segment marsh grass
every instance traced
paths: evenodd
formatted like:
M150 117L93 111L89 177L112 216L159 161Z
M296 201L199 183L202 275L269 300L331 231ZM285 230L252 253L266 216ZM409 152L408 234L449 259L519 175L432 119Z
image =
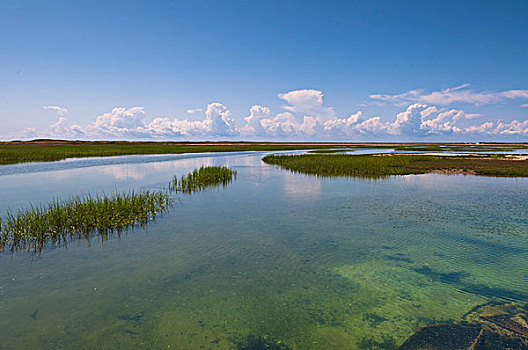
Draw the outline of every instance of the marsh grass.
M209 152L228 152L251 151L270 151L289 150L312 149L335 148L337 144L329 144L325 145L319 144L269 143L234 143L230 144L220 143L202 143L198 144L188 143L135 142L75 142L71 141L53 144L31 143L10 143L0 144L0 165L28 162L42 162L63 160L69 158L98 157L133 155L164 154L200 153Z
M412 151L435 152L477 152L481 153L492 152L513 152L519 150L523 150L528 149L528 145L524 144L440 144L436 145L404 145L395 147L395 150L402 151Z
M94 236L99 236L104 240L116 232L118 236L136 226L143 226L161 214L171 206L173 199L172 193L192 193L203 190L208 187L226 185L236 177L236 171L223 167L203 167L196 169L180 179L174 178L166 190L154 191L147 190L108 194L104 193L80 195L64 200L57 199L47 204L21 209L14 215L10 210L4 219L0 221L0 250L8 249L12 252L23 250L31 251L40 255L47 244L54 246L63 246L72 241L83 239L89 240Z
M177 191L185 193L191 193L205 189L207 187L225 186L235 179L237 172L224 166L216 166L206 167L202 166L202 167L191 172L179 179L175 176L169 184L169 191Z
M340 149L316 150L311 150L306 153L317 154L321 154L340 153L350 153L355 151L353 149L343 148L345 149Z
M15 214L9 212L1 224L0 234L1 248L9 247L11 251L25 249L40 252L47 243L57 246L66 245L68 241L99 235L103 238L107 238L109 234L116 232L120 235L122 231L136 225L144 225L161 213L171 204L171 199L168 193L163 191L133 191L126 193L101 194L91 195L91 194L75 196L66 200L57 199L47 204L21 209Z
M359 177L378 178L396 175L423 174L433 172L462 173L489 176L520 177L528 177L528 161L513 160L500 156L489 157L453 156L407 155L359 155L321 154L304 154L302 155L270 155L263 158L264 163L276 165L294 172L324 176L338 176Z
M27 162L57 161L70 158L118 156L129 155L164 154L200 153L207 152L265 151L334 149L339 147L363 149L361 148L370 148L421 151L429 151L490 152L499 151L506 152L521 149L528 149L528 145L519 143L507 144L494 143L480 144L449 144L413 143L315 143L245 142L138 142L112 141L72 141L50 140L35 140L23 142L8 142L0 143L0 165Z

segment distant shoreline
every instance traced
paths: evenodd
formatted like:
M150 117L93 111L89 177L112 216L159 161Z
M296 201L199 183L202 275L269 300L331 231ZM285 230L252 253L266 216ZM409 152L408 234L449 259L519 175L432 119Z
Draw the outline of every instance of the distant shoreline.
M180 141L176 142L168 141L89 141L46 139L36 139L27 141L14 141L0 142L0 165L14 164L18 163L56 161L72 158L105 157L112 156L137 155L170 154L255 151L276 151L342 148L376 148L383 149L394 148L400 151L429 151L433 152L445 150L457 151L472 150L487 150L510 151L516 149L528 149L528 145L523 143L450 143L373 142L283 142L237 141Z
M406 146L437 145L476 145L480 146L491 145L499 145L503 146L510 145L528 145L528 142L388 142L344 142L322 141L310 142L312 141L242 141L236 140L214 141L141 141L117 140L79 140L57 139L35 139L31 140L22 140L0 141L0 145L22 145L26 144L37 145L67 145L65 144L80 145L84 144L89 145L99 144L102 145L114 144L131 145L146 145L150 144L167 145L317 145L354 147L358 146L362 147L367 146L377 147L382 146Z

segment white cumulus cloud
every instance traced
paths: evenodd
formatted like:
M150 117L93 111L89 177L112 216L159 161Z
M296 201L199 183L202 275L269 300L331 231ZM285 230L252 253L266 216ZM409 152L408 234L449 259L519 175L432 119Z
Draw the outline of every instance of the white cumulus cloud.
M528 136L528 120L517 121L484 120L482 115L468 112L464 109L448 107L451 103L464 101L471 104L487 103L503 99L528 98L528 90L511 90L495 93L474 93L466 84L458 87L426 94L417 90L398 95L372 95L372 99L379 99L400 104L404 103L403 110L391 118L383 118L377 115L365 116L363 111L358 111L345 117L340 117L335 113L334 108L325 106L322 91L309 89L291 91L277 96L288 103L280 113L273 113L269 106L253 105L246 116L240 117L238 126L232 117L231 112L224 104L217 102L209 103L206 108L189 110L191 114L201 113L204 119L194 120L163 117L149 118L144 107L138 106L129 108L117 107L96 117L93 122L83 126L77 125L67 119L68 109L57 106L44 106L44 110L51 110L57 112L58 120L43 131L38 131L34 128L26 128L24 135L28 137L44 137L100 139L226 139L240 136L244 139L334 140L391 139L407 139L433 137L452 136L464 139L468 136L495 139L521 139Z
M54 111L58 116L62 117L68 114L68 109L59 106L55 106L49 105L51 106L45 106L41 107L45 110L47 110Z
M244 118L246 124L240 128L240 132L245 135L252 136L266 136L266 131L262 123L263 119L269 119L270 113L270 108L257 105L253 105L250 109L249 115Z
M115 107L111 111L97 116L93 122L83 127L73 123L63 116L59 116L58 121L49 126L47 130L39 132L32 128L28 128L22 133L27 137L85 138L102 139L159 139L182 138L207 138L230 137L240 135L227 107L220 103L210 103L205 112L205 119L193 121L185 119L172 119L165 117L160 117L149 120L145 108L140 106L128 108L122 107ZM58 109L48 108L54 110Z
M363 119L363 112L359 111L345 118L333 117L323 121L315 117L305 115L301 120L289 111L272 115L269 108L261 106L252 106L249 115L244 118L245 124L240 129L242 136L257 136L263 138L308 139L360 139L364 137L398 137L411 138L415 137L463 135L524 135L528 129L525 122L513 121L509 123L499 122L486 122L480 125L462 126L462 121L469 121L481 116L480 114L468 113L461 109L452 109L419 103L412 103L405 110L397 114L393 121L383 121L380 116L374 116Z
M97 116L96 119L89 127L90 133L106 137L143 138L149 136L146 130L146 126L144 121L146 117L146 113L144 107L138 107L127 108L119 107L113 108L110 112Z
M291 106L284 106L285 109L293 113L311 116L323 121L334 117L335 113L333 107L323 107L323 95L322 91L310 89L305 89L303 90L299 90L291 91L287 93L279 94L278 97L286 101Z
M51 125L50 128L49 133L54 136L64 138L77 138L84 137L86 133L81 126L72 123L64 117L59 117L58 121Z
M528 99L528 90L509 90L498 92L479 92L469 88L468 83L457 87L445 89L428 93L423 90L412 90L399 94L389 95L391 94L371 94L370 98L374 100L388 102L398 105L409 103L421 103L437 105L447 105L455 103L464 103L476 105L480 105L498 102L509 99Z
M134 107L130 108L116 107L111 112L102 114L96 118L95 122L89 126L90 133L99 137L104 136L115 138L157 138L202 137L221 137L234 136L238 135L234 122L230 116L230 112L227 107L220 103L210 103L205 112L205 119L195 121L172 119L165 117L160 117L156 118L151 121L147 121L146 113L144 107Z

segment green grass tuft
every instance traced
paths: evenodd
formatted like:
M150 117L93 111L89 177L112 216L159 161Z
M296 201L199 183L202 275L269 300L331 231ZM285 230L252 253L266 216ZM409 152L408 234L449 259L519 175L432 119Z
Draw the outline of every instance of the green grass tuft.
M40 254L46 245L59 246L65 245L70 241L85 239L89 240L94 234L106 240L110 234L116 233L120 236L122 232L137 225L145 225L167 209L172 203L171 192L192 193L213 186L228 185L236 175L236 171L223 167L202 167L191 172L179 180L175 177L170 183L168 189L163 191L133 191L126 193L101 194L91 195L91 194L75 196L65 200L56 199L48 204L21 209L15 214L9 211L6 218L0 221L0 250L7 248L12 252L20 250L25 250Z
M106 238L110 233L116 232L120 234L123 229L139 224L145 225L149 220L153 219L170 205L171 201L169 193L161 191L133 191L128 193L101 194L76 196L66 200L55 200L45 205L35 206L20 210L15 214L8 212L7 216L1 224L0 235L0 247L8 246L13 250L26 249L40 252L47 242L60 246L73 239L88 238L95 234Z
M173 191L177 191L185 193L191 193L205 189L206 187L219 186L225 186L231 182L236 176L237 172L224 166L218 167L219 166L203 167L204 166L191 172L179 179L175 176L169 185L169 190Z

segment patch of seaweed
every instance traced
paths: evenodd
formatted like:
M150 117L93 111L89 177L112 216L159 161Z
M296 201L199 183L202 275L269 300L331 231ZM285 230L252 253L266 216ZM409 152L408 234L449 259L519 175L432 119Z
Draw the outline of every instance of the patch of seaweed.
M290 348L285 343L280 340L277 340L271 337L267 336L261 336L249 335L247 338L241 341L235 341L236 347L237 350L289 350Z
M144 314L144 312L139 312L139 313L128 315L120 315L116 316L121 320L126 322L130 324L135 328L139 327L142 321Z
M376 327L380 324L385 321L387 321L387 319L377 314L373 313L368 313L364 315L364 319L368 322L371 327Z
M389 336L383 335L381 340L377 341L374 337L370 336L362 338L358 345L358 349L365 350L392 350L397 348L397 344L395 339Z
M409 258L404 256L403 254L398 253L394 255L386 255L385 258L389 260L400 262L411 263L413 263L413 260Z
M445 283L448 284L455 284L459 285L458 289L465 292L482 296L488 298L492 298L510 301L519 301L526 300L528 296L527 294L501 288L496 288L481 284L464 283L463 279L471 276L470 273L457 271L458 272L443 272L437 271L426 266L419 268L414 268L412 270L430 278L432 281Z
M470 277L470 274L463 272L444 272L436 271L426 266L419 268L415 268L412 270L430 278L432 281L445 283L450 284L458 284L462 282L462 278Z
M524 293L521 293L510 290L499 288L495 288L491 287L481 284L469 284L461 286L460 290L462 291L483 296L487 298L493 298L510 301L522 301L528 299L528 294Z

